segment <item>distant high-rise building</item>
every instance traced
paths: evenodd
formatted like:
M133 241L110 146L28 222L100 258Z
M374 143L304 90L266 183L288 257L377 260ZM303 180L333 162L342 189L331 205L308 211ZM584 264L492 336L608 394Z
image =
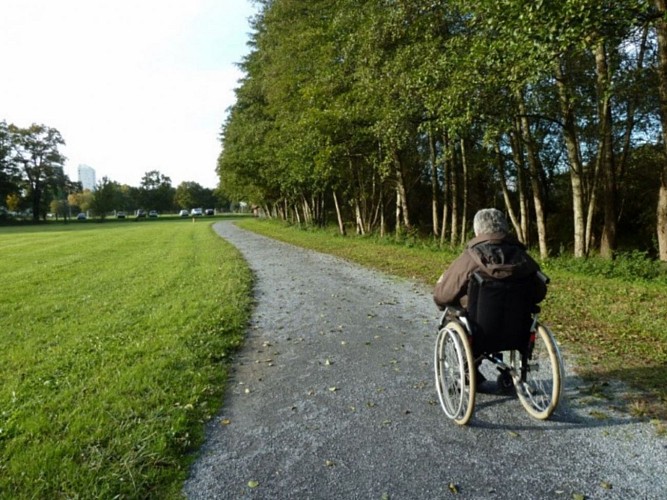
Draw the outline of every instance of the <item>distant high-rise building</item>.
M81 164L78 167L78 181L81 183L84 190L87 189L93 191L96 185L96 181L95 170L91 167L87 165Z

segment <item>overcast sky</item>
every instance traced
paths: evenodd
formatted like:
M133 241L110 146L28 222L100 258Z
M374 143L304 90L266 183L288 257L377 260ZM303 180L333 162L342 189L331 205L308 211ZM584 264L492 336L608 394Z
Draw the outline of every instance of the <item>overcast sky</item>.
M216 160L220 151L219 134L227 109L234 101L233 91L242 75L236 66L248 52L249 18L256 12L250 0L0 0L0 119L21 127L39 123L58 129L67 143L62 152L68 157L64 171L76 182L78 164L87 164L95 169L98 182L104 175L113 181L138 186L145 171L156 170L170 177L174 186L184 181L193 181L211 189L217 185Z

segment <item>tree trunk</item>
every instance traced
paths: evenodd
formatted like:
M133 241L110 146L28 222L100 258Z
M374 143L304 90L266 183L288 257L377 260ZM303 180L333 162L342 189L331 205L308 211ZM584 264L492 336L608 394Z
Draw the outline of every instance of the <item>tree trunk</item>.
M507 211L511 222L517 234L518 239L521 241L521 227L517 218L511 202L505 176L504 167L504 163L500 147L500 141L497 137L494 148L496 159L496 164L499 177L505 205Z
M411 229L408 204L407 201L407 195L404 178L403 179L402 164L398 152L394 150L393 153L393 158L395 170L398 197L397 195L397 202L400 201L400 209L403 224L408 231Z
M438 187L437 164L435 137L431 130L429 133L429 152L431 168L431 187L432 203L431 201L432 209L432 226L434 238L437 238L439 233L438 204Z
M461 230L461 245L465 244L467 229L467 225L468 193L468 169L466 153L465 142L463 138L460 140L461 154L462 176L462 186L463 190L462 203Z
M294 215L298 226L301 226L302 223L298 206L296 203L293 206Z
M453 246L457 244L458 240L458 192L458 185L459 181L458 176L457 162L455 156L455 144L450 144L450 183L451 217L451 233L450 244Z
M604 41L600 41L597 45L595 52L600 128L600 135L602 159L601 165L604 183L603 184L604 223L600 245L600 253L602 257L612 258L616 247L616 227L617 223L616 198L616 176L614 158L612 131L612 119L610 102L609 73L606 51Z
M345 236L346 234L344 223L341 214L340 207L337 196L335 190L333 190L333 196L336 214L337 214L337 218L339 230L340 235Z
M400 190L397 184L396 189L395 217L396 219L395 227L395 231L397 235L401 233L402 224L401 221L401 208L402 204L401 199L401 194Z
M356 227L356 231L358 235L365 235L364 221L362 215L359 202L355 197L355 209Z
M303 209L304 221L306 225L312 225L313 219L312 211L308 201L306 197L304 195L302 202Z
M520 242L528 246L528 223L529 219L528 215L527 198L525 191L525 185L524 172L525 168L523 147L520 138L520 124L518 118L513 125L515 129L509 134L514 164L516 165L517 176L516 180L519 205L519 212L517 236Z
M448 210L450 197L450 186L449 182L450 174L449 160L447 153L449 145L449 140L446 132L443 136L442 158L443 172L443 203L442 222L440 238L440 244L443 245L446 239L446 235L449 216Z
M530 181L534 208L535 212L535 219L537 230L539 251L541 259L546 259L548 255L546 224L544 210L544 206L540 181L540 166L535 144L532 135L524 101L522 95L518 95L519 110L521 117L521 135L526 148Z
M586 214L584 244L586 249L592 248L593 242L592 243L593 233L592 235L593 218L597 204L597 194L602 161L604 153L603 150L604 146L602 141L599 146L589 191L590 193L588 202L588 206Z
M667 155L667 23L665 16L667 9L667 0L654 0L654 3L660 15L656 22L656 29L658 37L658 65L659 87L660 114L662 129L662 141ZM659 257L661 261L667 261L667 163L665 163L662 169L657 208L657 234L659 250Z
M384 238L386 231L386 222L384 214L384 190L385 189L381 188L379 197L380 215L380 238Z
M572 196L574 232L574 257L586 257L587 251L585 244L585 229L583 175L583 169L576 131L576 124L575 117L565 80L565 77L559 62L556 63L556 79L563 122L563 133L569 160Z

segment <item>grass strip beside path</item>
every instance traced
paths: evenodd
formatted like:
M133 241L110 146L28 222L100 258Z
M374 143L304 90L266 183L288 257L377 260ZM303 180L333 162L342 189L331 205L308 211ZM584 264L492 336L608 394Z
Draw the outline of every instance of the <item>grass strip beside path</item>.
M251 274L237 251L213 233L208 223L166 219L158 221L0 228L0 273L4 282L0 309L0 496L10 498L178 498L194 451L202 444L204 424L219 408L226 375L226 357L241 345L250 310Z
M667 285L662 281L629 281L617 278L607 278L572 272L559 265L559 259L551 259L542 264L551 281L548 297L542 305L542 318L554 331L559 340L567 345L570 353L577 355L578 372L598 388L595 393L601 397L613 397L604 391L609 380L618 379L631 385L633 392L621 395L628 409L635 415L667 418L667 316L664 311L667 300ZM243 220L239 225L247 229L300 246L335 255L381 271L433 285L441 273L459 253L458 249L438 249L436 245L416 241L393 243L391 238L377 239L372 237L340 236L331 230L305 230L267 220Z

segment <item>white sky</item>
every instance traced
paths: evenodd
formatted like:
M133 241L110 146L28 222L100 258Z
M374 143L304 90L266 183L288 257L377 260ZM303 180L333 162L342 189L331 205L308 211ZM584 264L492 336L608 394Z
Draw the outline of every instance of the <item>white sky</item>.
M21 127L39 123L58 129L67 144L61 151L68 157L64 171L76 182L78 164L87 164L95 169L98 182L104 175L114 181L138 187L146 171L157 170L170 177L174 186L184 181L193 181L210 188L217 187L216 160L220 152L219 133L228 108L234 101L233 91L242 75L236 66L248 52L249 19L256 11L250 0L0 0L0 119Z

